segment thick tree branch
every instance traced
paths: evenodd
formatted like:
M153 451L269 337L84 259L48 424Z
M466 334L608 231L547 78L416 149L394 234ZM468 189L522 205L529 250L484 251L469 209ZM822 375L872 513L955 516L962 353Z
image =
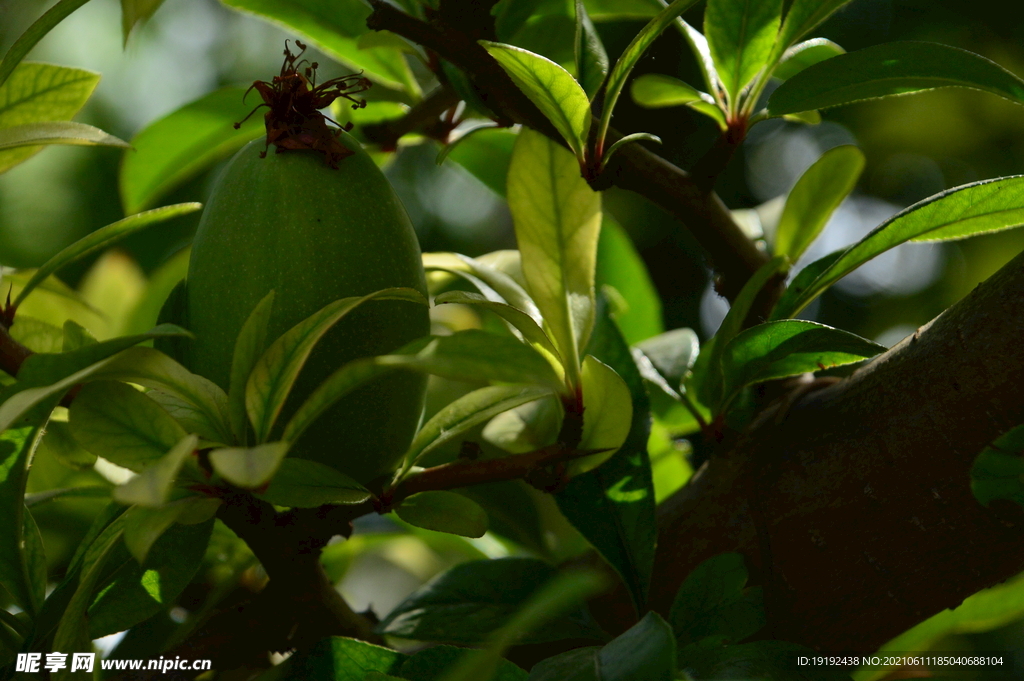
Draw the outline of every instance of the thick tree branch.
M687 486L659 508L659 544L650 602L666 614L681 580L704 558L735 549L746 555L766 593L770 635L825 650L868 653L916 623L1024 570L1024 511L1006 501L984 508L971 495L969 474L976 454L997 436L1024 421L1024 364L1019 341L1024 331L1024 253L964 299L897 346L841 382L805 396L789 409L768 408L731 453L708 462Z
M705 249L721 277L719 291L732 300L749 276L768 259L740 229L718 197L685 172L638 144L630 144L619 151L595 185L600 189L613 184L640 194L663 208L686 225ZM370 0L374 10L367 20L367 27L377 30L389 30L431 50L466 73L483 100L493 112L509 121L526 125L559 142L564 141L547 119L511 80L502 68L479 44L463 33L441 22L429 24L404 13L382 0ZM608 142L609 146L622 136L612 130Z

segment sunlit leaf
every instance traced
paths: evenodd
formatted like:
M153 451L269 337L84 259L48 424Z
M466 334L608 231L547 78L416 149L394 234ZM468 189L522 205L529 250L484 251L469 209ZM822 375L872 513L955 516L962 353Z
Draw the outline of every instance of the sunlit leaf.
M302 34L326 53L352 70L359 70L376 82L388 88L404 89L414 96L419 96L419 89L404 58L403 52L392 47L375 47L361 50L358 38L369 31L365 22L371 11L370 7L356 0L225 0L226 5L261 17L278 25Z
M587 341L594 323L594 287L597 245L601 220L601 198L580 175L575 160L566 150L539 133L524 128L517 141L509 174L508 198L522 260L523 273L531 295L541 312L563 360L570 384L577 384L580 351Z
M230 483L246 489L256 489L269 482L277 471L288 450L288 442L270 442L247 448L225 448L212 450L209 455L210 461L215 471Z
M842 105L862 100L904 94L942 87L962 87L986 91L1018 103L1024 103L1024 80L988 59L962 49L935 43L906 41L885 43L822 61L793 76L772 93L768 103L769 113L774 116Z
M347 504L360 503L370 497L370 493L360 484L348 476L330 467L315 461L292 458L287 458L281 464L267 489L257 496L275 505L297 508L314 508L326 504L342 503Z
M477 504L466 497L454 492L444 491L427 491L411 495L395 509L395 513L404 521L421 528L469 537L482 537L487 530L487 516L485 511Z
M131 145L93 126L69 121L55 121L53 122L41 122L0 128L0 151L19 147L57 144L83 146L109 146L126 148Z
M196 496L190 496L155 507L134 506L125 513L124 540L128 551L139 564L144 564L152 546L174 523L197 524L211 518L221 503L219 499ZM182 522L190 519L194 522Z
M1014 176L978 182L951 189L914 204L887 220L858 242L839 254L832 254L804 268L817 274L809 284L801 272L777 305L771 317L778 319L795 315L826 289L847 274L878 255L906 241L945 241L1009 229L1024 224L1024 176Z
M661 74L644 74L633 80L631 86L631 98L638 104L646 108L661 108L685 105L714 119L722 130L727 126L724 112L719 108L711 95L699 91L681 80Z
M584 159L586 154L586 144L591 122L590 104L586 93L568 71L545 57L511 45L482 41L483 45L502 67L513 81L541 111L564 138L578 160Z
M23 62L14 69L0 88L0 130L37 123L70 120L82 107L91 95L100 79L99 74L81 69L31 62ZM41 146L27 146L0 151L0 174L27 159L40 150ZM0 66L0 81L4 80L8 63L6 58Z
M634 38L624 50L610 72L606 82L603 108L597 137L599 146L604 144L617 101L633 68L657 37L680 15L695 4L697 0L673 0L646 25Z
M0 61L0 86L4 85L15 69L36 44L51 30L64 19L87 2L89 0L61 0L50 8L39 18L14 42Z
M498 414L523 404L552 394L551 388L509 385L507 386L490 386L473 391L448 404L430 419L417 433L406 454L406 468L412 465L420 458L437 447L457 437L471 428L492 418Z
M772 54L772 62L787 52L791 46L814 29L841 7L848 4L850 0L796 0L790 5L778 36Z
M185 461L197 450L198 438L194 435L187 435L174 445L166 455L144 468L139 474L115 488L112 495L115 500L126 505L135 505L155 508L164 505L167 501L179 472ZM143 550L141 560L145 559ZM90 384L96 386L102 384ZM116 463L116 459L110 458Z
M126 153L119 172L119 187L125 213L134 213L151 206L173 189L218 161L231 155L249 141L265 133L263 118L258 112L249 118L236 130L232 124L242 121L259 102L257 97L250 96L247 102L243 101L244 87L225 87L204 96L149 124L134 136L131 142L133 149Z
M728 95L731 105L735 105L741 91L767 65L781 22L782 0L709 0L705 13L704 32L720 78Z
M379 357L376 361L383 366L406 368L455 380L472 381L494 381L545 386L549 389L560 389L563 384L551 363L532 347L511 336L494 334L474 329L469 329L446 336L434 337L420 350L414 354L398 354Z
M672 389L677 391L681 382L697 358L699 350L699 344L697 335L693 330L686 328L672 330L640 342L636 347L649 359L653 366L668 383Z
M360 297L345 298L331 303L293 327L276 340L262 355L249 376L245 396L247 413L255 430L257 442L261 443L267 440L288 395L308 357L317 343L328 330L350 312L366 302L373 300L402 300L417 303L425 303L422 294L412 289L390 288Z
M581 383L583 392L584 414L583 432L580 445L580 449L605 449L609 451L575 460L568 467L570 474L574 475L586 472L595 468L612 457L625 441L631 429L632 415L632 401L629 388L613 369L588 354L584 360L581 376Z
M817 237L834 211L853 189L864 167L865 161L863 153L854 145L842 145L825 152L800 178L787 197L776 231L774 249L776 254L786 256L795 263Z
M434 301L436 305L451 303L476 306L490 311L496 314L506 321L522 334L523 339L545 349L557 358L558 353L547 334L535 320L524 312L506 303L491 301L482 295L460 291L449 291L435 297Z
M126 384L115 381L97 381L84 385L69 408L69 423L74 438L89 451L118 465L138 472L159 460L188 434L157 404L142 393Z
M32 290L51 275L63 267L111 245L117 241L148 226L197 211L203 206L198 203L183 203L151 210L125 218L97 230L67 247L52 257L38 269L13 302L15 306L19 305Z
M794 45L785 52L772 75L781 80L786 80L807 68L817 63L847 53L841 46L825 38L814 38Z

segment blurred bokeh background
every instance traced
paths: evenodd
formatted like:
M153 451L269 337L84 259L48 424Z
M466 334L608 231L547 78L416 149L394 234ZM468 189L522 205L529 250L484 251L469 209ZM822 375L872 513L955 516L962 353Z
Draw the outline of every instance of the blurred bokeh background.
M866 154L867 167L854 194L840 207L806 262L858 239L888 217L915 202L956 185L1024 171L1024 108L986 93L949 89L826 110L818 127L771 120L756 127L719 182L718 190L731 209L756 209L768 231L779 199L825 150L841 144L858 144ZM152 121L218 87L267 79L278 71L286 31L208 0L170 0L123 45L118 0L92 0L49 34L30 54L30 59L96 70L104 77L79 119L127 140ZM805 316L892 345L963 296L1024 248L1024 229L949 244L908 244L892 250L846 278L806 311ZM116 180L123 152L109 148L52 147L0 177L0 265L31 268L83 235L123 216ZM1024 10L973 0L854 0L817 32L851 50L893 40L929 40L966 48L1024 76ZM435 164L438 147L430 142L404 147L387 162L386 172L404 201L426 251L451 250L476 255L515 245L505 200L455 163ZM366 528L365 538L328 549L333 571L357 607L386 612L402 596L445 567L466 558L504 555L516 549L491 538L474 542L386 525ZM661 296L664 328L692 327L705 339L718 326L727 306L713 291L705 262L694 240L658 209L625 192L611 190L605 203L632 238ZM71 287L92 286L93 298L124 306L125 297L142 296L145 280L186 247L199 219L196 214L131 237L105 262L103 276L90 260L61 273ZM644 110L624 97L614 119L618 129L654 132L665 141L660 153L686 169L710 146L717 131L709 121L685 108ZM53 569L58 573L100 501L79 500L54 503L38 511ZM697 67L677 32L667 31L641 63L636 73L661 72L699 83ZM1024 650L1024 620L983 633L963 632L934 644L941 649ZM49 4L32 0L0 0L0 52L9 45ZM210 570L229 570L235 585L258 584L261 577L244 550L226 540L211 547ZM69 485L94 471L72 472L42 456L32 476L34 489ZM645 22L641 19L598 22L598 29L613 59ZM205 199L219 165L175 190L165 203ZM537 549L569 556L582 545L566 526L559 539ZM536 501L546 529L558 526L555 509ZM700 7L685 18L700 26ZM533 494L524 486L509 494Z

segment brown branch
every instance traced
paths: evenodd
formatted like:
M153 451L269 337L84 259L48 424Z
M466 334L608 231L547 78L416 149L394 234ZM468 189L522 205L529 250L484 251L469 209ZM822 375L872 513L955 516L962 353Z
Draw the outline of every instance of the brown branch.
M399 139L404 135L417 130L422 130L431 137L447 136L450 126L441 122L439 118L441 114L459 103L459 98L450 85L443 85L435 90L409 110L403 117L379 123L362 126L361 131L368 141L386 150L396 149Z
M663 208L687 226L707 252L721 277L720 291L732 300L749 277L768 259L740 229L725 206L712 191L703 187L685 172L638 144L630 144L618 152L600 178L594 183L597 190L613 184L640 194ZM512 121L526 125L561 143L565 143L548 120L511 80L502 67L477 43L462 33L440 22L429 24L404 13L382 0L370 0L374 10L367 19L367 27L376 30L389 30L433 51L465 72L487 106ZM610 130L608 146L621 137L619 133Z
M0 323L0 369L14 378L17 374L22 364L33 352L26 347L17 342L10 334L8 328Z
M924 619L1024 570L1024 512L1012 503L996 501L987 509L975 500L970 489L970 471L977 453L997 436L1024 421L1024 369L1019 340L1024 331L1024 253L973 292L909 338L841 382L806 395L787 410L767 409L730 454L710 460L687 486L659 507L659 540L651 591L652 607L667 614L681 580L702 560L725 551L742 551L764 588L770 635L828 651L873 652L878 646Z

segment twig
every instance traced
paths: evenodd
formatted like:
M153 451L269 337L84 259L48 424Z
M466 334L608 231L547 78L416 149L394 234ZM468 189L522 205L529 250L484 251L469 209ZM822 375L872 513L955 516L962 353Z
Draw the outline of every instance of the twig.
M724 205L712 191L703 188L687 173L636 143L619 150L604 173L594 184L596 189L603 189L613 184L640 194L663 208L686 225L705 249L722 278L719 290L732 300L746 281L767 259L744 234ZM389 30L433 51L465 72L487 106L512 121L526 125L559 142L564 141L548 120L511 80L499 64L478 44L462 33L439 22L429 24L404 13L382 0L370 0L374 10L367 19L367 27L376 30ZM610 130L609 145L622 136Z
M401 136L416 130L423 130L428 136L436 137L435 132L442 133L446 136L451 128L439 121L439 116L445 111L457 105L460 99L449 84L438 88L414 106L403 117L379 123L362 126L361 130L367 140L387 151L394 150Z

